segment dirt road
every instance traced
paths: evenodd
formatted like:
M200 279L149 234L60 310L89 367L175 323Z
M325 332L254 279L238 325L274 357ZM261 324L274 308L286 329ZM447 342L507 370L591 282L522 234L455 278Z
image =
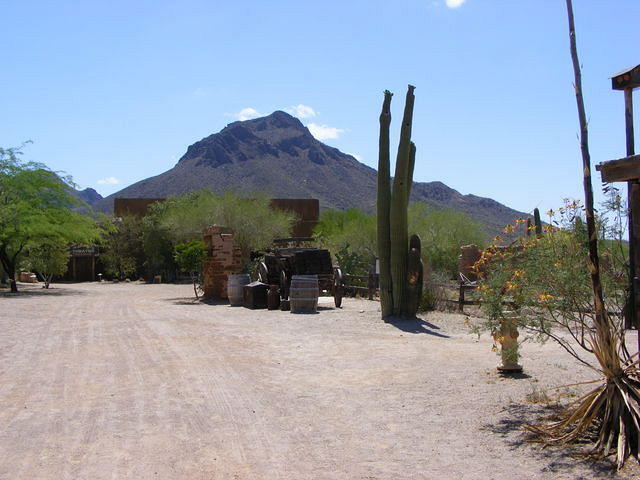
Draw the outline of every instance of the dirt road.
M50 291L25 286L19 295L0 294L0 479L293 479L574 479L608 476L606 463L591 466L553 451L544 451L523 442L518 425L542 409L542 404L526 402L526 396L547 387L593 377L553 345L524 345L526 375L518 379L501 379L494 370L498 361L487 335L479 340L468 333L463 316L437 313L428 315L418 328L388 325L379 321L378 303L347 298L341 311L326 302L318 315L301 315L191 302L191 286L95 283L57 286Z

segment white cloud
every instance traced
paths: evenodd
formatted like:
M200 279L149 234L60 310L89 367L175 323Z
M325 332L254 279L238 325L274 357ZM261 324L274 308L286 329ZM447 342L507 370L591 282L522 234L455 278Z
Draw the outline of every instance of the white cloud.
M306 105L300 104L296 106L291 106L284 109L287 113L302 119L308 118L315 117L317 114L313 108Z
M111 177L107 177L102 179L100 179L96 182L101 185L116 185L120 183L120 181L116 178L112 176Z
M307 125L307 127L311 133L316 139L321 141L329 139L337 139L341 133L343 133L345 130L327 126L328 125L320 125L312 123Z
M199 87L194 89L191 93L192 96L196 98L201 98L208 97L212 93L212 89L205 87Z
M224 114L237 119L241 121L249 120L250 119L259 117L264 115L255 109L251 107L246 107L241 110L237 113L229 114Z
M446 6L450 8L458 8L464 4L466 0L446 0Z
M363 162L364 160L362 156L354 153L348 153L348 155L350 155L354 157L354 158L360 162Z

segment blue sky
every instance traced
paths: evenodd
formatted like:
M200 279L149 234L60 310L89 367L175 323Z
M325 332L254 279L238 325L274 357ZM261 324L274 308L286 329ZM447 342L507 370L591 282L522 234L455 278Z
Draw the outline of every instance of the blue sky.
M317 137L375 168L377 160L378 117L384 88L395 92L393 130L397 134L407 83L417 86L413 136L418 149L415 181L442 181L461 192L490 197L524 212L560 206L564 197L582 197L578 129L564 0L368 0L308 2L284 0L256 1L18 1L0 0L0 14L4 20L0 57L4 69L0 79L0 146L11 147L33 139L24 156L71 174L80 187L93 187L104 195L171 168L192 143L218 131L233 120L285 108L299 115ZM573 0L594 163L625 156L623 95L611 89L609 75L640 62L639 0Z

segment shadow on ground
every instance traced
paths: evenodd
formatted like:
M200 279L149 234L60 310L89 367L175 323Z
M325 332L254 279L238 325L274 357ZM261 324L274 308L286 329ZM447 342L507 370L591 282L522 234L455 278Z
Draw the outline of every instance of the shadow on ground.
M228 300L213 300L201 298L197 299L194 296L190 297L186 297L168 298L163 301L170 302L175 305L181 305L196 306L205 305L222 306L226 306L230 307Z
M28 298L48 296L58 297L59 296L68 296L87 295L87 292L68 288L61 289L53 287L46 289L41 286L36 287L19 287L19 291L16 293L12 293L7 289L0 289L0 298Z
M582 468L587 467L591 472L590 476L577 475L575 480L584 480L596 478L623 480L637 479L637 473L631 473L631 476L626 476L624 471L616 475L616 465L609 459L595 460L587 456L589 445L585 443L560 447L543 447L533 434L526 431L524 427L528 425L544 423L562 410L562 406L556 403L544 404L520 404L512 403L505 408L503 418L496 424L486 424L481 429L500 437L512 450L519 449L527 449L530 455L536 457L547 464L540 470L544 472L563 474L570 473L578 467ZM636 471L634 466L628 465L625 469ZM630 458L627 462L631 464L634 460Z
M426 334L442 338L450 338L448 335L435 331L440 329L440 327L418 317L411 319L397 318L391 317L384 320L389 324L407 333L422 334Z

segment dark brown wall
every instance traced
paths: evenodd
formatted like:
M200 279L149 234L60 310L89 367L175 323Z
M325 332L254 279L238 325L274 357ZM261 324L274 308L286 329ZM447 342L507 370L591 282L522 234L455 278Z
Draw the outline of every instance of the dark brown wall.
M318 199L272 199L270 203L273 208L292 212L298 217L298 221L294 224L292 236L296 237L308 237L312 236L313 230L317 224L319 219L319 214L320 208Z
M149 207L153 203L165 201L165 198L116 198L114 201L114 216L121 217L131 215L141 218L147 215Z

